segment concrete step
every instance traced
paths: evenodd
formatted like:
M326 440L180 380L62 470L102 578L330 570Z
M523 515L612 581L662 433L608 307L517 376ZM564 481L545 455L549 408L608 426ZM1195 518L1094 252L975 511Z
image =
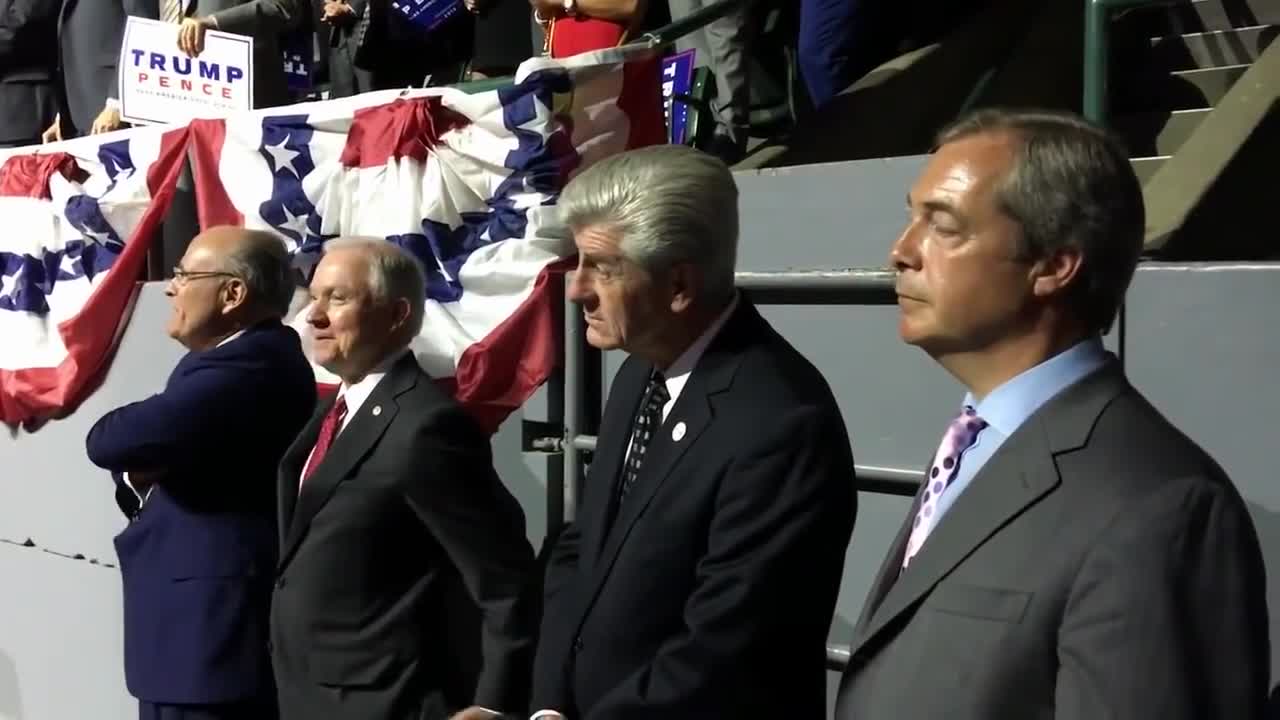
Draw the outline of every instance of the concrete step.
M1114 100L1117 112L1132 112L1192 109L1212 107L1221 99L1250 66L1246 64L1178 71L1168 74L1155 71L1140 73L1118 80Z
M1174 36L1156 37L1150 38L1151 60L1158 68L1172 71L1246 64L1254 62L1276 37L1280 35L1280 25L1258 25L1230 30L1193 33Z
M1141 184L1144 186L1154 173L1168 160L1168 156L1150 156L1148 157L1136 157L1131 159L1131 164Z
M1145 112L1118 116L1115 121L1115 129L1124 140L1131 157L1164 156L1173 155L1212 110L1205 109L1177 110L1170 112Z
M1134 9L1127 12L1131 22L1138 24L1149 31L1150 36L1171 36L1199 32L1228 30L1243 27L1263 25L1280 25L1280 3L1276 0L1187 0L1174 6L1158 6Z

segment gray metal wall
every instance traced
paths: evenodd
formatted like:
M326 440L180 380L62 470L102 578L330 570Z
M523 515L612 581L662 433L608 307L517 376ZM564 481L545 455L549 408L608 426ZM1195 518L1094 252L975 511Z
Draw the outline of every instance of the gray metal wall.
M0 435L0 561L0 720L123 720L136 715L122 683L119 579L110 539L125 523L112 502L110 478L83 459L83 437L91 423L108 409L159 389L182 349L162 335L167 306L158 286L147 286L104 386L73 415L33 432ZM1238 266L1146 266L1137 276L1129 300L1125 360L1135 382L1163 410L1219 459L1249 498L1263 542L1273 564L1280 561L1280 490L1269 472L1266 454L1279 439L1273 409L1280 406L1280 386L1271 376L1280 365L1280 337L1270 313L1280 305L1280 265ZM926 460L963 390L925 357L897 341L895 309L860 307L770 307L764 314L823 370L838 394L859 464L914 468ZM909 158L776 170L740 175L744 235L740 266L743 271L881 266L904 217L902 198L922 160ZM846 643L865 591L907 507L908 499L863 494L831 640ZM528 512L530 538L538 543L545 530L546 456L520 453L520 418L513 418L493 440L500 472ZM543 392L525 408L527 418L546 418ZM610 356L605 363L611 375L621 358ZM1271 597L1280 599L1272 570ZM37 547L20 546L29 537Z

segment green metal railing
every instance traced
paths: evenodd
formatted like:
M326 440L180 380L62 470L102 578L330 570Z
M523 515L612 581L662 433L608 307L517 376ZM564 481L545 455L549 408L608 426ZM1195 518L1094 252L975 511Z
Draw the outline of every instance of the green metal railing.
M1088 119L1099 124L1106 124L1108 119L1108 96L1110 36L1109 32L1113 11L1150 6L1176 4L1187 0L1085 0L1083 115Z

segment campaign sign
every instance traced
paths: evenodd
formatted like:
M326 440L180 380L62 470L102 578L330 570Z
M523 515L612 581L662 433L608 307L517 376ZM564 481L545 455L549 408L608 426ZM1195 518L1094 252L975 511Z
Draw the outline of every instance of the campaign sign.
M299 93L307 93L313 89L314 49L312 45L312 35L308 32L293 31L281 34L280 38L283 66L289 90Z
M196 118L219 117L252 109L253 87L253 41L251 37L210 30L206 31L203 51L193 59L178 49L178 25L131 16L127 21L118 63L121 115L125 121L137 124L183 123Z
M400 13L411 22L429 31L439 26L463 9L463 0L392 0L391 5L392 9Z
M685 144L685 139L688 109L685 103L674 100L676 95L687 95L691 92L695 53L694 48L687 51L664 58L662 69L662 93L670 143L675 144Z

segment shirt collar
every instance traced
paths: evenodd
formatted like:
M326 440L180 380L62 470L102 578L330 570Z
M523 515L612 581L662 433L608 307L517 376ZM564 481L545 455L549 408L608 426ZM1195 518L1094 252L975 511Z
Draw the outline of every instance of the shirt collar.
M348 418L352 418L377 386L399 360L410 351L407 347L393 354L381 363L372 371L359 381L349 386L344 383L339 392L339 396L345 399Z
M678 396L698 361L705 352L711 342L736 309L740 300L736 290L729 304L703 332L672 364L664 374L666 386L670 397L674 398Z
M237 339L245 333L244 329L237 331L220 341L215 347L221 347Z
M999 386L974 406L977 414L1007 438L1044 404L1067 388L1101 367L1113 357L1104 347L1100 338L1095 337L1080 342L1063 352L1023 372ZM964 397L964 405L974 405L975 398L971 392Z

